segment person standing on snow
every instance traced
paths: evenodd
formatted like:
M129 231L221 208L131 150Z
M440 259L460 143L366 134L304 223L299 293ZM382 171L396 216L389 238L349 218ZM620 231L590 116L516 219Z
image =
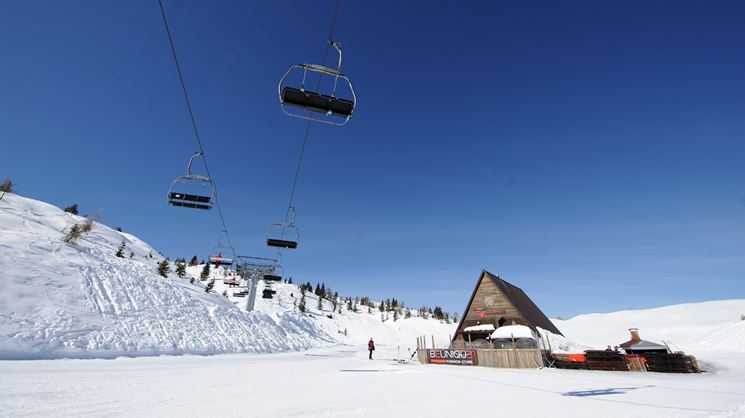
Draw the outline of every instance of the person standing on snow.
M373 352L375 349L375 347L373 339L371 338L368 343L369 357L370 360L372 360L372 356Z

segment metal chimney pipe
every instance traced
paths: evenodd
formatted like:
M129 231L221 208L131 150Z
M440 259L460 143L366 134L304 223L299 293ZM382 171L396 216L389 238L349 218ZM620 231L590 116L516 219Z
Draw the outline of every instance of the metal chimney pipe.
M631 342L634 343L641 341L637 328L631 328L629 329L631 336Z

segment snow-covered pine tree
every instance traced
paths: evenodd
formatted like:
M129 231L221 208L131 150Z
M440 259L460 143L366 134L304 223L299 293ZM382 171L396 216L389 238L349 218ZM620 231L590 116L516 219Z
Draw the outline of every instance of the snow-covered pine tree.
M169 264L167 260L164 260L159 263L158 264L158 269L157 267L158 274L159 274L163 277L167 277L168 273L170 272L170 268Z
M322 304L323 298L319 296L318 299L317 308L319 311L323 311L323 302Z
M197 257L198 256L194 255L189 262L188 266L196 266L198 263Z
M210 268L209 264L205 264L200 274L200 280L203 281L207 279L209 277L210 273Z
M214 285L214 279L208 281L205 288L205 292L208 293L213 289Z

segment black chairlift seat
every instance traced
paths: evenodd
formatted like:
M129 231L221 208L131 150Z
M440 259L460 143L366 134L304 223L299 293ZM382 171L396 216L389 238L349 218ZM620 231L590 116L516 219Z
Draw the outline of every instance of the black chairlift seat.
M273 299L273 296L269 294L263 294L262 297L264 299Z
M211 198L207 196L170 192L168 196L169 205L173 206L207 210L211 209Z
M267 241L267 245L271 247L276 247L293 249L297 248L297 242L295 241L284 240L278 239L268 238Z
M347 117L351 115L354 110L354 102L346 99L342 99L309 91L305 91L292 87L284 86L281 91L281 99L282 103L299 107L312 111L327 114L332 114Z
M268 274L263 276L263 280L268 281L277 281L277 282L282 280L282 277L278 275L274 275Z
M263 292L265 294L276 294L276 290L268 289L264 289Z

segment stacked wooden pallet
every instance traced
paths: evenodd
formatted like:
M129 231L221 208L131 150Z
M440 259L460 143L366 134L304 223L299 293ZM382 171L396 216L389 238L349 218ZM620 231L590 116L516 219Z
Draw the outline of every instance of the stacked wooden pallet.
M700 372L696 360L694 356L688 356L683 353L647 353L645 356L647 365L647 369L651 372L678 373L695 373Z
M585 353L590 370L617 371L629 371L629 367L628 363L623 355L613 351L601 350L587 350Z

